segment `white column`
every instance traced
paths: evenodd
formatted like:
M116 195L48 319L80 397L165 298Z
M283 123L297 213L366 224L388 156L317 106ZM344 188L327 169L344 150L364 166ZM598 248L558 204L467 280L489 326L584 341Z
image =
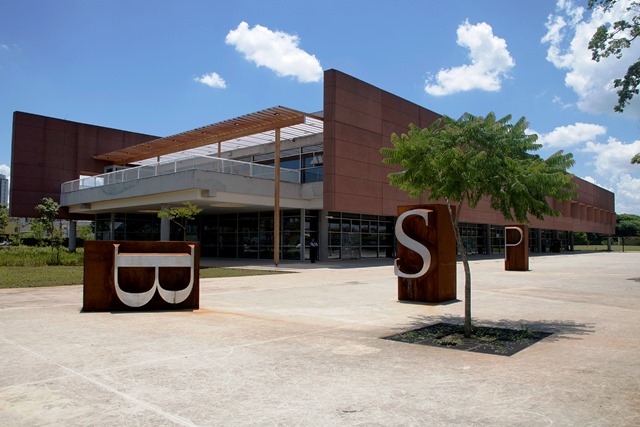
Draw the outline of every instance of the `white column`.
M163 241L170 241L170 222L169 218L161 218L160 235L160 240ZM169 206L165 204L164 203L161 207L162 210L168 210Z

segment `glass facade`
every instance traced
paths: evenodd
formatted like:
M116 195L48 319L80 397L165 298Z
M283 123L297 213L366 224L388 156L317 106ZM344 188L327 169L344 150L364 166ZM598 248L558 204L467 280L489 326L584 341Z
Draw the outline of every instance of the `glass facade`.
M111 235L111 230L112 214L100 214L96 215L96 240L125 240L152 241L160 239L160 220L157 215L149 214L125 213L115 213L113 216L113 235ZM182 234L180 236L178 240L182 240Z
M274 216L272 211L253 212L213 215L202 215L197 220L201 231L201 246L202 256L228 258L267 259L273 259ZM308 259L308 245L312 237L317 239L318 221L318 211L282 210L280 216L280 259L289 260L300 260L302 249Z
M291 169L300 171L301 183L319 182L323 181L323 148L321 143L314 145L291 149L281 151L281 156L280 164L281 168ZM274 153L261 154L242 157L235 160L274 166Z
M320 231L320 211L300 210L281 210L280 219L280 259L285 260L309 259L309 244L314 238L327 253L329 259L389 258L395 256L396 241L394 234L395 217L330 211L326 217L328 229ZM170 240L200 241L202 257L261 259L273 259L274 211L256 211L219 214L202 214L188 224L185 231L174 222L170 222ZM155 213L117 213L96 215L96 239L101 240L160 240L160 220ZM505 254L505 233L504 226L468 223L460 223L460 234L468 255ZM281 168L299 170L302 183L323 181L323 149L322 144L308 146L281 151ZM537 229L529 229L530 252L558 252L562 250L572 250L572 236L571 232ZM262 153L235 159L269 166L274 164L274 153Z
M393 229L394 217L334 212L330 212L328 216L328 259L348 259L393 257L395 252Z
M272 211L253 212L209 215L201 215L187 224L186 241L200 241L202 256L209 257L263 259L273 259L274 216ZM309 257L308 246L312 238L318 239L318 211L282 210L280 218L280 259L299 260L303 249L307 259ZM111 232L112 214L101 214L96 216L96 240L160 240L160 219L154 214L137 214L121 213L113 215L113 238ZM170 228L170 239L176 241L183 240L183 229L171 221Z

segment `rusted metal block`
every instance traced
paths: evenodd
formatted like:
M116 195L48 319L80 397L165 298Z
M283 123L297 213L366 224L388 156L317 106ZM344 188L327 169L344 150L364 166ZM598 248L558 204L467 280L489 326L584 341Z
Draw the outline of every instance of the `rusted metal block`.
M524 225L505 226L505 271L529 271L529 237L528 226Z
M195 309L199 309L199 273L200 251L199 244L194 242L122 241L86 241L84 249L84 280L83 311L137 311Z
M446 205L435 204L429 205L397 206L398 220L396 227L396 236L398 240L396 267L396 274L398 278L398 300L437 303L456 299L456 246L455 237L448 210Z

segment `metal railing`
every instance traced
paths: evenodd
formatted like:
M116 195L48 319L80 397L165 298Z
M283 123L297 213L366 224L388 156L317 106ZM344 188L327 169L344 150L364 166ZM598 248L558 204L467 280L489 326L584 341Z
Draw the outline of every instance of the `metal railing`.
M81 178L61 184L61 193L65 193L113 184L138 180L144 178L165 175L190 170L199 170L273 180L275 175L275 168L271 166L214 157L202 156L192 156L190 157L143 166L129 168L94 176ZM297 170L281 168L280 173L280 180L285 182L300 183L300 172Z

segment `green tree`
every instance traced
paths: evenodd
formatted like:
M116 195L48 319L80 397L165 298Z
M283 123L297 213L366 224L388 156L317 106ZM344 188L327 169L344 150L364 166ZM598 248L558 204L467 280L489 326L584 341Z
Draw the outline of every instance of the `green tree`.
M51 238L54 234L54 222L58 215L60 209L60 205L51 198L45 197L40 204L36 205L35 209L40 215L40 220L44 226L46 231Z
M162 219L166 218L172 221L180 227L181 227L183 234L183 240L186 240L186 233L188 221L192 220L203 210L190 202L186 202L180 207L175 207L165 210L163 210L158 213L158 217Z
M78 237L84 241L89 240L94 240L95 238L95 234L93 229L93 225L83 225L78 227L77 232Z
M51 198L44 197L41 204L36 205L35 210L39 212L40 216L39 219L48 235L51 247L57 249L57 257L56 259L59 264L60 260L60 249L64 241L61 229L55 227L55 221L58 216L60 205Z
M640 34L640 2L635 0L628 3L627 11L634 11L631 21L619 20L608 26L602 25L597 29L589 43L588 47L592 52L592 59L599 62L602 58L606 58L612 55L619 59L621 58L624 50L630 47L635 40ZM639 93L640 75L640 57L633 64L629 66L624 76L614 80L614 88L620 88L617 92L618 101L614 108L615 112L623 112L633 97ZM618 0L588 0L589 9L600 8L606 11L610 10ZM640 164L640 152L631 159L631 163Z
M576 232L574 235L574 244L577 245L588 245L589 241L587 234L588 233L582 232Z
M616 218L616 236L623 237L640 236L640 216L632 214L619 214Z
M26 236L31 237L35 239L38 246L44 246L44 242L46 234L46 226L40 218L36 218L30 221L30 233Z
M8 207L5 205L0 205L0 232L4 232L4 229L7 225L9 221L9 216Z
M630 2L626 10L636 12L630 21L620 20L615 22L611 25L602 25L597 29L589 43L588 47L592 52L592 60L599 61L612 55L619 59L621 58L624 50L630 47L635 40L640 34L640 3L634 0ZM614 80L614 87L618 89L618 102L613 109L618 112L623 112L625 108L633 97L638 94L640 81L640 58L627 69L625 76ZM600 8L606 11L610 10L618 0L589 0L588 5L589 9Z
M463 207L475 208L482 198L488 198L491 207L500 212L506 219L527 223L529 214L541 219L546 215L555 216L560 215L547 203L548 197L560 200L569 200L574 197L575 184L571 182L573 176L566 171L574 162L571 154L564 154L561 150L545 160L539 156L529 153L542 147L536 143L537 135L526 133L528 125L524 117L514 124L510 124L511 115L498 120L491 112L485 117L465 114L457 120L444 116L426 128L420 128L412 124L406 134L390 136L393 148L384 147L380 151L385 157L382 163L399 165L403 170L389 175L391 185L396 186L415 198L425 195L431 200L444 201L447 205L465 272L465 335L469 336L472 332L471 313L471 273L467 254L459 230L459 220ZM456 209L453 215L453 205Z

